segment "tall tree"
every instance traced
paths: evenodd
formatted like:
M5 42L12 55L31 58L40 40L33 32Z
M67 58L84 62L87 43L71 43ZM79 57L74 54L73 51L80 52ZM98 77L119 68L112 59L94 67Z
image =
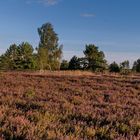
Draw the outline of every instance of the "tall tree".
M79 58L77 56L73 56L70 61L69 64L69 65L68 69L71 70L76 70L81 69L80 64Z
M140 72L140 59L138 59L138 60L134 62L133 67L133 71Z
M18 67L22 69L34 69L35 67L35 62L33 57L33 53L34 49L33 50L32 44L31 46L28 42L25 42L21 43L18 47L19 56L17 62L18 64L19 62L19 66Z
M0 68L3 69L7 70L22 69L34 69L35 67L35 61L33 57L33 48L29 43L25 42L24 44L24 42L22 43L21 44L17 46L16 44L11 45L7 50L0 58L0 66L1 64Z
M5 53L2 57L3 61L2 59L3 65L3 69L14 69L16 65L15 60L17 59L18 55L18 46L16 44L12 44L7 50Z
M39 66L40 69L50 69L54 70L56 69L60 69L60 61L62 54L62 46L59 47L58 43L58 39L59 40L57 35L54 30L52 25L50 23L46 23L41 26L43 27L38 28L38 32L40 39L38 50L38 54Z
M99 51L98 47L93 44L89 44L91 45L86 45L86 47L84 52L85 56L88 61L88 68L94 70L92 71L103 70L106 68L106 62L104 53L101 51Z
M8 70L10 68L9 64L9 60L3 53L0 57L0 69L3 70Z

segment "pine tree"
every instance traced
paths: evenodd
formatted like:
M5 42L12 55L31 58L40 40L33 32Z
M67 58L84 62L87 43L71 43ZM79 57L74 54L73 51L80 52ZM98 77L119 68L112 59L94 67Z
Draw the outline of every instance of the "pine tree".
M101 71L105 69L107 64L106 63L105 56L103 52L101 51L99 51L98 47L93 44L89 44L91 45L86 45L86 48L84 52L85 56L86 60L87 58L88 64L88 69L90 69L94 71L99 71L97 70Z

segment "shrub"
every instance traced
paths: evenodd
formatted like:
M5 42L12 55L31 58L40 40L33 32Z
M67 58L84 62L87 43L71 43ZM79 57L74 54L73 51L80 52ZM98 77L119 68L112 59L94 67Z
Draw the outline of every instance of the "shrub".
M110 64L109 69L110 72L120 72L120 68L118 64L116 62L112 62L114 63Z

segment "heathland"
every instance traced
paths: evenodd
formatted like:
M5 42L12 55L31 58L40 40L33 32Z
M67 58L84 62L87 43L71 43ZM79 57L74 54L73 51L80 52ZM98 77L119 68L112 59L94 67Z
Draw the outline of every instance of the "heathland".
M1 72L0 75L0 138L9 140L16 139L41 140L39 139L50 140L69 139L73 140L88 139L110 140L119 139L134 139L138 140L140 137L140 75L122 76L118 74L95 74L88 72L62 72L46 72L42 73L36 72Z

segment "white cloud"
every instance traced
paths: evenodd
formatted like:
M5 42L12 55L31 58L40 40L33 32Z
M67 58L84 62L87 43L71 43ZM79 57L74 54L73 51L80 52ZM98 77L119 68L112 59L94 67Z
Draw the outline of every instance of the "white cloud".
M38 0L38 2L43 4L46 5L54 5L58 3L58 0Z
M46 6L52 6L58 3L60 0L27 0L26 3L29 4L34 3L38 3L42 4Z

